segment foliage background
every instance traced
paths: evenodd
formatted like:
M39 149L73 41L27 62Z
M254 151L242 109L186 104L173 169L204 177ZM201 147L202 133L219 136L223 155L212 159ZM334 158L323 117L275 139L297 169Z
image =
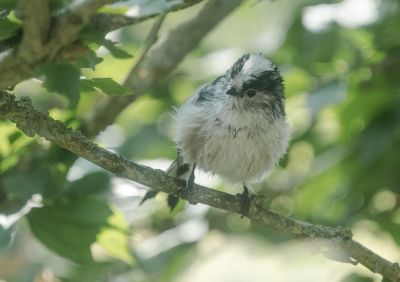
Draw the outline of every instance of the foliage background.
M224 73L245 52L262 52L276 63L285 80L287 99L287 115L293 130L293 137L288 153L265 181L253 185L255 192L269 196L268 208L296 219L322 225L351 227L354 238L388 260L399 261L400 229L399 173L400 169L400 98L399 94L400 60L400 7L396 0L299 1L280 0L272 2L246 1L205 38L197 49L189 55L176 71L120 114L114 125L110 126L95 139L98 144L134 161L164 170L176 155L174 144L170 141L173 106L179 106L199 86ZM166 194L137 207L146 188L112 175L41 138L30 138L24 135L11 122L3 121L0 125L0 213L0 279L8 282L37 281L334 281L381 281L380 276L371 273L363 267L330 261L320 254L312 256L307 246L233 214L200 205L192 206L182 201L171 214L165 204ZM85 117L106 95L97 91L83 91L76 107L64 96L49 92L35 79L18 84L14 92L18 97L29 96L36 108L76 129ZM136 58L118 59L101 46L96 55L105 59L94 71L83 68L82 75L88 77L109 77L122 84ZM152 25L152 20L111 33L106 37L123 44L123 49L132 54L136 53ZM161 35L201 10L202 4L168 15L160 31ZM242 187L232 187L220 180L198 174L197 183L232 193L240 192ZM147 2L150 9L157 1ZM44 208L30 208L44 203Z

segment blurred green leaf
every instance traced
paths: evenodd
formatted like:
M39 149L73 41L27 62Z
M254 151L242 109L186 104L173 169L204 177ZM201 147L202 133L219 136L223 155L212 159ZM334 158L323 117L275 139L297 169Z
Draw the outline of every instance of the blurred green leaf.
M95 88L103 93L113 97L113 95L132 95L136 92L134 90L127 88L119 84L110 78L88 78L84 79L81 79L81 81L83 89L87 89L93 91Z
M3 181L4 189L7 195L7 200L17 200L15 199L21 200L25 202L29 200L33 194L39 194L43 192L46 181L46 179L40 175L34 174L24 174L15 173L11 174L4 175Z
M2 18L0 18L0 41L8 38L11 37L17 33L17 31L21 29L22 28L21 25Z
M91 28L85 27L79 34L81 38L82 38L87 41L88 44L95 43L99 45L103 46L109 50L114 57L122 59L134 57L125 51L115 46L120 43L110 41L112 40L105 39L105 34Z
M65 203L58 203L54 205L41 208L35 208L27 215L32 231L38 239L50 249L62 256L81 264L89 263L93 261L90 249L91 244L96 240L96 237L103 228L109 226L107 218L113 214L107 203L91 199L82 200Z
M0 0L0 9L5 9L10 10L16 7L17 1L15 0Z
M45 75L46 79L42 85L45 88L50 92L56 92L68 98L72 106L76 106L79 100L80 96L80 70L74 66L68 63L44 63L37 70L37 75Z
M127 233L121 231L113 228L103 228L101 232L97 236L97 241L112 257L120 259L128 264L132 266L135 264L135 261L131 254L129 250L128 243L128 237Z
M93 70L95 70L95 66L100 63L105 59L98 57L97 57L96 53L92 50L85 56L81 57L78 58L78 67L81 68L90 68Z
M397 34L400 27L400 13L395 13L387 18L386 18L377 25L370 28L374 31L375 35L376 34L374 42L377 49L386 51L389 53L397 53L400 49L400 38Z
M2 225L0 223L0 251L7 248L11 242L12 240L12 233L14 232L16 224L13 225L7 229L4 229Z
M89 195L99 193L109 189L110 185L110 179L109 175L103 172L98 172L89 174L80 179L73 182L69 182L61 188L61 194L63 197L83 195Z

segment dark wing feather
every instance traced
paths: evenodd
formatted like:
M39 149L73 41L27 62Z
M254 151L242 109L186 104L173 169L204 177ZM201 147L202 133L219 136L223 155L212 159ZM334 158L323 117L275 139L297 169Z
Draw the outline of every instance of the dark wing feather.
M186 179L188 175L190 172L190 168L191 166L189 164L183 163L183 158L181 155L179 149L178 152L177 159L171 163L171 164L166 171L167 174L174 177ZM175 208L179 201L179 197L173 195L169 195L167 201L168 205L171 209L172 212L174 208ZM155 197L159 191L152 189L145 194L145 195L140 204L141 205L147 200Z
M148 191L147 192L140 203L139 206L143 204L146 200L154 198L158 193L159 191L152 189Z

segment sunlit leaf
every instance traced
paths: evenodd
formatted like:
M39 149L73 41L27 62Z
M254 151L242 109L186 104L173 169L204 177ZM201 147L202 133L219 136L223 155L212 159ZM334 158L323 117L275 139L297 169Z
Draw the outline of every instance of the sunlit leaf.
M131 254L129 250L128 243L128 235L122 231L112 228L103 228L101 232L97 236L97 241L104 249L106 251L113 257L120 259L130 265L134 265L135 261Z
M96 12L99 13L116 14L120 14L124 15L129 9L129 7L124 6L114 7L110 5L107 5L102 7Z
M107 221L113 228L103 228L101 232L97 237L97 241L110 255L123 261L131 265L135 265L135 261L131 254L129 250L128 244L128 240L129 228L126 223L123 215L116 207L112 209L114 214L108 217Z
M112 40L105 39L105 34L102 33L96 30L86 27L79 33L80 37L87 41L88 44L95 43L99 45L103 46L109 50L114 57L122 59L127 58L132 58L133 56L128 53L124 50L117 47L116 45L120 43L110 41Z
M83 89L89 90L93 90L96 89L107 95L111 96L116 95L132 95L136 92L134 90L127 88L119 84L110 78L89 78L85 79L82 79L81 81Z

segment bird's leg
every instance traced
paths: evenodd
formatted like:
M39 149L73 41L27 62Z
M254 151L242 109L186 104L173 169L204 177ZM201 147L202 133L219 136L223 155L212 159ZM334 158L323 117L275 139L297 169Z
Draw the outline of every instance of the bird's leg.
M251 202L249 192L245 182L243 182L243 185L244 191L241 195L241 205L240 212L242 216L240 217L242 218L248 215L250 208L250 204Z
M190 193L195 192L195 182L194 184L195 177L194 170L195 172L196 162L195 164L194 162L193 167L188 179L187 179L185 188L184 189L184 198L187 198Z

